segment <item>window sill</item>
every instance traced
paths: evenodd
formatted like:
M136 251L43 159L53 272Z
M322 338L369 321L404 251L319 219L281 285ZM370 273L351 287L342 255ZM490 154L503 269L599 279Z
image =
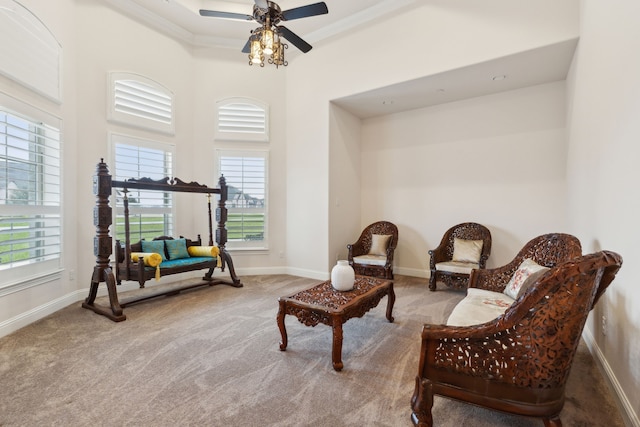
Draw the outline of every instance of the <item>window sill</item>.
M249 255L265 255L269 254L269 248L251 247L235 248L231 248L227 247L225 248L230 254Z
M4 284L0 284L0 297L1 297L33 287L42 285L53 281L60 280L62 276L63 269L60 269L47 273L22 279L16 282Z

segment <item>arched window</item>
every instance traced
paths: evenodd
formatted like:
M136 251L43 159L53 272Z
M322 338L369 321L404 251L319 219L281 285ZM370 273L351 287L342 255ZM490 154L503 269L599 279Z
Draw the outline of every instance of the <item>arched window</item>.
M268 107L266 104L259 101L247 98L227 98L216 103L216 129L215 140L244 141L269 141L269 132Z
M155 81L136 74L121 72L111 72L109 79L109 101L108 119L112 121L174 135L175 129L175 122L173 114L173 108L174 96L172 92Z
M53 35L43 23L27 9L14 0L0 0L0 59L0 73L36 92L59 103L62 101L61 74L62 48Z

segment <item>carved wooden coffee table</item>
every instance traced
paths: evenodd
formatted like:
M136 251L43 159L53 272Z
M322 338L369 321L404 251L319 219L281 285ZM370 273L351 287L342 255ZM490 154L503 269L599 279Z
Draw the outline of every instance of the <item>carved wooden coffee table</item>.
M342 370L343 364L341 359L343 336L342 324L353 317L362 317L366 312L375 307L384 296L388 296L386 315L389 322L393 322L392 310L395 300L393 285L391 281L362 276L356 276L354 289L350 291L336 291L331 285L330 281L325 282L287 297L280 297L277 321L282 338L280 345L280 350L285 351L288 344L285 323L285 314L294 315L304 325L313 327L320 323L331 326L333 330L332 360L334 369L338 371Z

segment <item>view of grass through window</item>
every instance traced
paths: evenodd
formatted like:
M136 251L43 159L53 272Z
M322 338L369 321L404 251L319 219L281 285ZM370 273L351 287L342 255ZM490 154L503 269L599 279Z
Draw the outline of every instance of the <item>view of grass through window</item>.
M0 106L0 269L8 269L60 258L61 227L60 208L60 137L59 130L46 124L6 110Z
M219 158L220 173L225 177L228 187L228 199L226 205L228 209L228 219L226 225L229 241L265 241L265 224L266 166L266 157L241 153L234 155L223 153Z
M131 242L135 242L141 239L152 239L164 235L171 236L173 231L172 214L173 197L171 193L141 190L130 190L127 194L129 209L129 230ZM117 136L115 151L116 160L115 179L120 180L126 180L132 178L150 178L156 180L173 176L172 163L172 152L162 149L160 144L157 148L134 145L135 139ZM124 244L125 236L124 194L120 189L116 193L116 201L117 213L115 223L115 237Z

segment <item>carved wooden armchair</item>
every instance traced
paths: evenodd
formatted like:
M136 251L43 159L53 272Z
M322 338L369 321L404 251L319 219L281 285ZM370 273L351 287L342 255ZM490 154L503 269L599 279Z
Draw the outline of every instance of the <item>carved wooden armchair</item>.
M393 279L393 266L394 252L398 242L398 231L397 226L390 222L386 221L378 221L366 227L362 232L359 238L355 243L347 245L348 251L348 262L353 267L356 274L361 275L378 277L388 279Z
M421 352L415 391L412 397L412 422L418 426L433 426L431 411L434 394L513 414L542 418L546 427L561 427L560 413L565 401L564 391L575 353L589 312L612 281L622 264L622 258L614 252L602 251L560 263L540 277L500 316L483 324L468 326L424 325ZM497 287L498 280L488 280L487 284Z
M531 259L541 266L548 267L553 267L562 262L578 257L582 255L582 250L580 241L573 235L561 233L550 233L533 238L525 244L511 262L500 267L486 270L474 270L469 279L469 288L480 288L498 292L502 292L509 281L522 262L526 259Z
M429 251L430 259L430 270L429 289L435 292L437 281L442 281L448 286L457 289L466 289L470 273L474 269L484 269L490 254L492 240L490 231L483 225L471 222L456 225L447 230L437 248Z

